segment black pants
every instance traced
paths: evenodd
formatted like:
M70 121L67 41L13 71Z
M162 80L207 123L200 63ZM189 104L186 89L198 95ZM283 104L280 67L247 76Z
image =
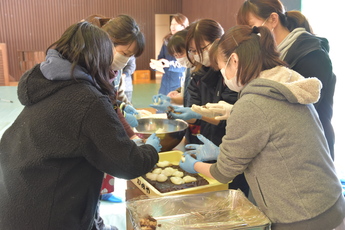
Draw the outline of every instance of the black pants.
M231 189L235 189L235 190L239 189L244 193L246 197L248 197L250 188L243 173L236 176L230 184L229 182L228 188Z

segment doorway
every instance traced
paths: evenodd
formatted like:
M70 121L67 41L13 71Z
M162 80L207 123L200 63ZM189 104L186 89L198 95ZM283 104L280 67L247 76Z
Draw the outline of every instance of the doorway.
M172 15L170 14L155 14L155 59L157 59L161 49L163 43L163 39L169 32L170 34L170 24ZM162 77L162 73L155 71L155 78L157 83L160 83Z

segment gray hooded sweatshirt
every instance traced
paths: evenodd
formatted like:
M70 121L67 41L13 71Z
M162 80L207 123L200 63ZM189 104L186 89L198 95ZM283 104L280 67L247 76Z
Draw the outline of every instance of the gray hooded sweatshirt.
M212 165L210 170L213 177L221 182L226 183L232 180L235 176L244 172L256 202L259 207L272 221L274 229L307 229L320 230L331 229L339 225L345 215L345 204L339 179L337 177L320 121L313 105L319 99L321 83L317 78L304 78L296 72L285 67L280 66L262 72L259 77L246 85L240 93L240 97L233 107L230 116L227 121L226 134L223 138L217 163Z

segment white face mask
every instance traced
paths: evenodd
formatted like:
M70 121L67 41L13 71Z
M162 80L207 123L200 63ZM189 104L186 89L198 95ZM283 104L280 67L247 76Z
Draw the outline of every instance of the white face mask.
M127 64L130 57L125 56L121 54L118 52L117 51L114 55L113 62L111 66L112 70L120 70L124 68Z
M183 67L190 68L192 67L192 63L190 63L190 62L187 57L187 56L180 58L176 58L177 62Z
M224 79L225 84L229 87L228 88L232 90L232 91L239 92L242 90L243 86L237 84L237 69L234 76L229 80L227 79L225 71L228 64L231 58L230 56L225 66L220 71Z
M207 50L204 50L202 56L202 60L201 62L200 58L198 54L193 55L195 61L198 62L207 67L211 66L210 65L209 55Z

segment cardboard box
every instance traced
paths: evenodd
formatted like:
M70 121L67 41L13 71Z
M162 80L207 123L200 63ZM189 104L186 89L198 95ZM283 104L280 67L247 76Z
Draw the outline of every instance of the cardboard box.
M133 82L135 83L140 82L138 83L143 82L150 82L150 70L136 70L133 75Z

